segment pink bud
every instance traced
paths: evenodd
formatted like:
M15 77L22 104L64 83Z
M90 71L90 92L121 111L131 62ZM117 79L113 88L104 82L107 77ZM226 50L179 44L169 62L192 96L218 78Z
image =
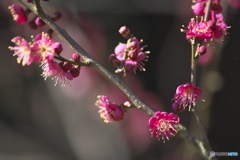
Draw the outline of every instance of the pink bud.
M16 4L14 4L8 7L13 17L13 19L16 23L20 24L24 24L27 20L27 15L23 8L22 8Z
M45 22L39 17L38 16L35 20L36 25L40 26L44 26L45 24Z
M37 34L34 38L34 41L37 41L42 39L42 33Z
M130 28L125 27L127 26L123 26L119 29L119 33L124 37L128 39L131 37L131 33L129 29Z
M53 14L51 19L54 21L55 21L59 20L62 16L62 14L58 11Z
M193 7L193 11L195 15L199 16L203 16L204 15L205 3L196 3Z
M76 53L75 52L72 56L72 59L75 61L80 61L80 55Z
M80 68L72 68L70 71L70 72L74 78L78 77L80 73Z
M63 49L61 43L56 42L54 47L56 54L60 54L61 53Z
M207 51L206 47L204 46L200 46L199 48L198 46L196 53L201 56L202 55L204 55Z

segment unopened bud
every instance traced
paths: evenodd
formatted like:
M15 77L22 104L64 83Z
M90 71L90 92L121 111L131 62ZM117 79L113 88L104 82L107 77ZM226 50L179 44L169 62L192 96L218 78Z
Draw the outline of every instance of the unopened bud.
M54 13L51 18L54 22L55 21L59 20L62 16L62 14L58 11Z
M207 51L206 47L205 46L201 46L197 48L196 54L200 56L205 54Z
M131 33L129 29L130 28L125 27L127 26L123 26L119 29L119 33L124 37L128 39L131 37Z
M45 22L39 17L38 16L35 20L36 25L40 26L44 26L45 24Z
M72 56L72 58L74 61L78 61L79 63L80 59L80 55L76 53L75 52Z
M56 45L54 49L55 49L56 54L60 54L61 53L63 49L61 43L56 42Z
M74 78L78 77L80 73L80 68L72 68L70 71L70 72Z

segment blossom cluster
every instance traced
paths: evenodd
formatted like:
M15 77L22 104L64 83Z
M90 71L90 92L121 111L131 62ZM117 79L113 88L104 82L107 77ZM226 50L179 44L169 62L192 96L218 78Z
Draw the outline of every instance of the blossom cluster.
M129 73L133 72L136 73L136 70L137 68L142 71L145 71L144 64L143 62L147 60L149 52L148 51L144 51L144 47L141 47L141 41L131 35L130 30L125 26L124 26L120 28L119 33L123 35L123 37L127 38L128 39L127 43L122 43L118 44L115 48L114 53L109 56L109 61L115 65L118 69L115 71L116 73L121 72L123 72L125 76L127 74L125 73Z
M30 12L31 14L30 10L26 9L26 10L21 7L20 6L16 4L12 4L12 5L8 7L13 17L13 19L16 23L21 24L25 24L28 20L28 16ZM29 20L29 25L31 29L37 29L37 28L45 25L45 22L39 17L34 17L30 22ZM59 19L63 16L62 15L60 12L56 11L50 18L54 21L60 20ZM27 2L31 3L32 1L33 0L28 0ZM45 0L43 1L47 1L49 0Z
M52 38L52 32L50 29L48 33L43 32L37 35L33 38L32 42L29 42L23 38L19 36L13 38L12 41L15 45L14 47L10 46L9 49L14 51L14 56L17 56L17 62L22 64L23 66L32 64L34 62L40 63L43 70L42 76L43 76L45 80L50 76L55 81L55 85L60 84L61 86L65 86L65 84L70 84L70 81L79 76L80 70L80 65L72 64L76 62L80 62L80 56L77 54L73 54L72 59L68 60L65 59L60 62L55 62L53 59L60 55L63 49L61 43L55 42ZM23 24L27 22L30 11L27 9L25 10L17 4L14 4L8 7L12 15L15 22L19 24ZM33 30L46 24L40 17L36 17L28 23ZM55 12L50 18L54 21L59 20L62 16L60 12ZM32 0L27 0L27 2L32 3ZM49 1L45 0L43 1Z
M41 64L43 71L42 75L46 80L48 77L52 77L56 84L60 83L63 87L65 84L69 84L69 81L76 77L78 77L80 69L80 66L71 64L68 62L62 62L58 63L53 61L53 60L55 56L60 54L63 49L61 43L57 42L56 42L52 39L48 33L41 32L43 33L38 34L33 38L33 42L29 42L27 41L23 38L19 36L13 38L12 41L15 45L14 47L10 46L9 49L14 51L14 52L13 56L17 56L17 62L22 64L23 66L32 64L34 62L42 63ZM80 56L77 54L73 54L72 60L78 62L76 61L80 61Z
M218 39L223 40L224 37L223 37L229 27L226 24L223 17L222 11L222 7L220 4L220 0L213 0L211 6L210 4L210 8L209 13L205 13L207 12L207 0L197 0L193 6L193 11L195 15L199 17L200 18L192 18L187 27L183 29L180 30L185 33L186 33L186 39L192 42L200 40L207 42L213 41L213 39ZM207 14L207 16L204 15Z
M178 132L175 126L175 125L179 124L180 118L172 113L168 113L158 111L154 113L154 115L149 119L148 124L150 129L151 135L151 136L156 138L160 141L162 139L164 143L166 139L169 140L169 137L172 137ZM109 98L105 95L99 95L97 100L95 104L99 109L99 111L100 117L104 119L104 122L109 123L122 120L127 109L128 108L129 108L131 104L125 102L124 104L120 105L118 105L114 103L109 101Z

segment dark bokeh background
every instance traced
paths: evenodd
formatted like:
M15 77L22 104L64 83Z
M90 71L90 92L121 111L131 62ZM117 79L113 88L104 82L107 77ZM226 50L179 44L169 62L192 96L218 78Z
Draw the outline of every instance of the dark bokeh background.
M40 76L41 70L38 64L23 67L16 63L16 59L7 48L12 45L10 40L18 35L30 40L30 36L43 31L47 31L47 26L32 31L27 24L21 25L14 23L7 7L17 1L13 0L1 0L0 5L0 97L0 160L91 160L95 159L106 160L143 160L147 159L158 160L197 160L201 158L194 148L184 140L176 137L172 138L165 144L150 137L147 124L148 116L143 112L136 110L130 110L121 122L109 124L104 124L100 118L94 105L98 94L108 94L111 100L120 103L128 99L114 86L91 68L82 68L80 77L74 80L71 87L62 88L58 86L54 87L50 78L46 81ZM66 1L60 0L51 0L51 2L43 2L44 8L50 15L57 10L63 12L63 18L57 23L63 28L96 59L109 70L113 72L115 68L107 61L108 54L112 54L117 43L126 41L118 34L118 30L122 25L127 25L136 37L144 40L143 44L148 44L147 49L151 51L149 60L146 64L146 72L139 72L135 75L128 75L124 81L140 97L147 103L157 110L172 112L171 106L174 93L177 86L190 81L190 45L185 39L185 35L180 32L181 25L185 24L194 16L190 8L192 3L188 0L181 1L175 0L124 0L120 1L112 0L70 0ZM198 105L201 118L208 132L208 136L214 152L240 152L239 124L240 118L240 105L239 101L240 89L240 13L238 0L222 0L226 22L231 28L223 43L215 42L213 46L209 47L209 52L199 60L198 75L198 84L203 90L203 98L205 102L199 101ZM190 112L184 112L179 114L181 118L181 123L188 127L193 134L200 138L199 131L195 121ZM64 43L63 55L69 58L74 51ZM217 157L221 159L239 159L239 157ZM60 41L55 35L55 41ZM35 17L30 15L29 20Z

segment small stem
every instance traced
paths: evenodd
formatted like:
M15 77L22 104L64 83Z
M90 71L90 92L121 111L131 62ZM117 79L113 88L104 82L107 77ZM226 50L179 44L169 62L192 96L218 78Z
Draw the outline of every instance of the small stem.
M59 60L62 61L66 61L71 63L72 64L78 65L81 66L90 66L90 63L87 62L75 61L67 59L59 55L55 55L57 56L54 56L54 58Z
M191 84L192 82L195 86L196 82L196 68L197 64L196 66L195 50L195 42L193 41L191 41Z
M209 16L210 10L212 4L212 0L208 0L206 4L206 12L205 10L204 20L207 21Z

